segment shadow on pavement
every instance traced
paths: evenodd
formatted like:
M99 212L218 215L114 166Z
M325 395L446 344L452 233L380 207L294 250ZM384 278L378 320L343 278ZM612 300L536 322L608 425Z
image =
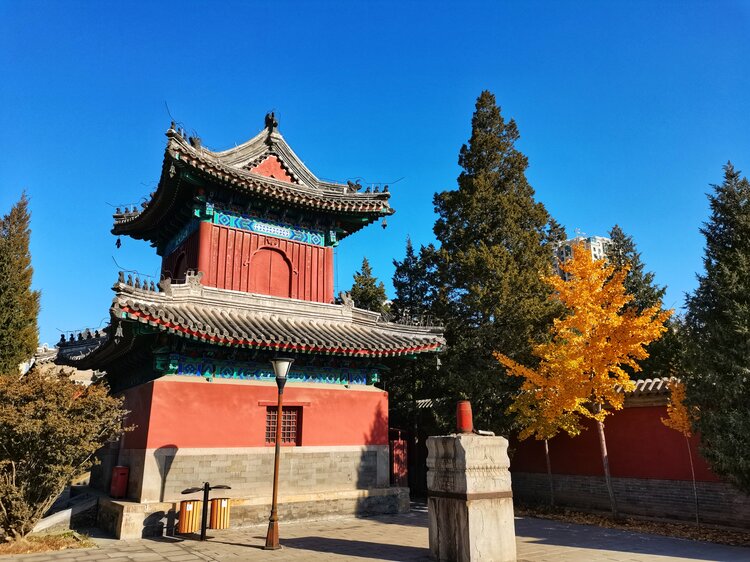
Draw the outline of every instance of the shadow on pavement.
M429 560L429 552L427 548L399 545L392 545L354 540L311 536L286 539L280 541L283 547L333 554L342 556L359 557L402 562L411 561L420 561Z
M189 534L181 534L172 536L152 537L145 538L142 540L155 542L173 544L187 542L207 545L214 544L219 544L263 550L266 536L258 536L252 537L253 542L233 542L226 540L222 540L222 534L207 534L206 541L200 541L200 533L191 533ZM209 533L213 532L209 529Z
M515 519L515 527L517 540L528 545L557 546L593 550L628 553L652 556L675 557L682 559L705 560L721 560L727 562L745 562L750 559L750 549L695 541L691 540L608 528L525 517ZM603 553L591 555L599 558Z
M413 511L405 514L391 515L383 515L369 518L380 523L385 524L403 526L409 526L422 527L427 529L428 525L427 513L419 513Z

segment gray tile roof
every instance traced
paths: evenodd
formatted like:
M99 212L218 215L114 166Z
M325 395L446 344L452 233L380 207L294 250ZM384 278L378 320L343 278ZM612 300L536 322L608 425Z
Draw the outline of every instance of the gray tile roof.
M223 346L277 350L281 351L361 357L387 357L440 351L445 344L441 328L383 322L379 314L345 305L326 304L205 287L199 283L200 276L189 275L186 284L162 283L162 291L155 291L120 282L113 287L115 294L111 310L112 325L122 322L137 322L180 337ZM110 337L117 332L110 327Z
M628 396L644 396L667 395L669 394L669 384L674 381L679 381L679 379L674 377L661 377L663 378L647 379L639 379L635 381L635 389L632 391L625 394ZM622 391L622 387L618 387L618 391Z
M173 204L176 194L163 186L170 184L167 180L176 174L179 167L186 167L198 174L238 192L252 194L288 205L331 213L342 213L376 217L391 215L394 211L389 204L390 193L386 190L381 192L358 191L362 186L353 184L347 185L319 180L299 159L275 128L271 131L265 130L252 139L237 147L226 151L216 152L190 142L177 130L171 128L166 132L168 139L160 186L140 208L118 210L114 215L114 234L126 234L135 229L144 228L153 219L149 215L159 214L159 208ZM253 165L270 156L278 158L295 181L289 182L251 172Z

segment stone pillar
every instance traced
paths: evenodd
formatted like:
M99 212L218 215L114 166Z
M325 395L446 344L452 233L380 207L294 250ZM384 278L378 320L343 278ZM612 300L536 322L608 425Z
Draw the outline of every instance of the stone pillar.
M427 441L428 453L427 468L429 527L429 544L432 556L439 561L482 561L507 562L516 560L516 550L511 483L507 450L508 442L505 438L470 434L457 434L448 436L429 437Z

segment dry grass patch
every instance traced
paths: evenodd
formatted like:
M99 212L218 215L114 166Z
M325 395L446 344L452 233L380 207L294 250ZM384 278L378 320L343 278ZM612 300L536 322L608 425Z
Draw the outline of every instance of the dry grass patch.
M746 530L723 527L702 525L698 527L695 523L645 519L629 517L614 519L607 515L582 512L561 508L554 509L546 507L515 506L515 512L517 516L531 517L617 529L709 542L734 546L750 546L750 531Z
M95 543L88 537L74 532L68 532L59 534L52 534L28 535L27 537L11 542L0 542L0 555L15 555L72 549L89 548L95 547Z

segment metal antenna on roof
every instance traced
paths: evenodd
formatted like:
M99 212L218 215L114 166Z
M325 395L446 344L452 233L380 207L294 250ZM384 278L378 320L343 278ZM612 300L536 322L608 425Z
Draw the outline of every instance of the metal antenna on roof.
M132 269L122 268L116 260L114 256L111 256L113 261L119 270L128 273L134 274L139 277L145 277L151 279L155 278L154 276L147 274L140 273L139 271Z
M170 109L169 109L167 101L165 100L164 102L166 111L170 119L171 123L171 128L175 128L177 126L182 124L182 123L176 120L171 113Z

